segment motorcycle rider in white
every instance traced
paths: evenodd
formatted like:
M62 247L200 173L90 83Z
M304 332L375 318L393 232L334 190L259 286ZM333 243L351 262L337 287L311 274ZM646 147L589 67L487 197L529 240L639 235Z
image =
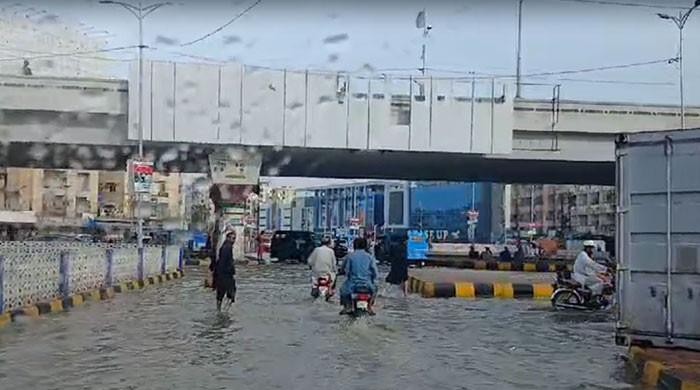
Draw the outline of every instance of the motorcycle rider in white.
M583 286L587 287L591 290L594 297L602 295L604 284L604 280L597 274L604 273L608 270L606 267L594 261L591 257L595 249L596 245L594 241L586 240L588 241L584 241L584 249L576 258L573 269L573 279Z

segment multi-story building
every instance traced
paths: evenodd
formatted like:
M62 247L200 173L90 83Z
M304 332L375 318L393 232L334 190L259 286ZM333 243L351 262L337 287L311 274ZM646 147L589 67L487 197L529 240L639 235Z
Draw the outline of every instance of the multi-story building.
M614 187L566 185L513 185L511 193L511 228L522 233L534 231L538 234L552 234L557 232L567 234L587 233L605 235L614 235L615 229L615 192Z
M9 224L13 223L13 218L25 220L26 213L32 213L38 224L60 226L81 226L87 218L126 219L133 219L133 195L129 189L127 176L125 172L73 170L47 170L24 168L7 168L0 171L0 210L4 210L2 223ZM171 174L167 175L155 174L151 196L151 212L147 219L158 221L181 219L183 214L181 190L181 174ZM14 216L12 213L25 213Z
M261 229L268 230L284 229L307 230L319 233L336 233L342 235L355 235L363 231L367 232L404 231L408 229L420 229L428 231L434 241L464 241L493 242L503 234L503 199L501 186L487 183L407 182L403 181L360 181L347 184L308 188L297 190L293 202L273 202L262 209L260 215ZM470 212L474 215L478 214L478 220L469 223Z

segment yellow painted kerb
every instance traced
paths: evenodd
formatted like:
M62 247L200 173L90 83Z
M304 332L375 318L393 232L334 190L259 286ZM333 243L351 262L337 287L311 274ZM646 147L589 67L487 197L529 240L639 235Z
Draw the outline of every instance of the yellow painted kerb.
M514 293L513 288L511 283L494 283L493 285L494 297L501 298L514 298Z
M511 263L509 262L498 262L498 269L501 271L510 271L511 269Z
M551 284L543 283L538 284L533 284L533 298L538 299L550 299L553 293L553 288Z
M38 317L40 314L37 306L33 305L32 306L28 306L21 309L22 313L27 316L32 317Z
M435 297L435 287L434 283L430 282L423 282L422 285L421 292L422 290L422 296L430 298L431 297Z
M536 271L536 264L532 263L524 263L523 266L523 270L527 272L532 272Z
M557 268L557 265L555 264L549 264L549 266L548 267L550 272L556 272Z
M60 300L52 300L50 303L51 312L59 312L63 311L63 302Z
M11 321L11 317L10 313L3 313L5 314L0 314L0 327L2 327L8 325Z
M474 268L479 270L483 270L486 269L486 261L480 260L479 260L474 263Z
M73 305L76 306L82 305L84 303L84 299L82 295L73 295L72 298Z
M93 301L100 301L101 297L100 291L98 290L94 290L87 293L89 299Z
M642 384L649 386L656 386L658 382L661 373L664 369L664 365L659 362L655 361L648 361L644 363L642 379Z
M475 287L473 283L461 282L463 283L455 283L455 296L462 298L475 298L476 294L475 291Z

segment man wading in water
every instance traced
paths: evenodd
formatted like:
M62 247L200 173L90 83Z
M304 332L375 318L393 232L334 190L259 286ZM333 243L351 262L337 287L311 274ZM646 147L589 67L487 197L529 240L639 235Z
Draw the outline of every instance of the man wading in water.
M233 253L233 245L236 239L236 233L233 231L228 231L225 237L225 240L220 249L215 263L213 267L214 273L213 277L216 291L217 311L221 311L222 303L225 295L229 300L228 309L235 301L236 288L235 275L235 269Z

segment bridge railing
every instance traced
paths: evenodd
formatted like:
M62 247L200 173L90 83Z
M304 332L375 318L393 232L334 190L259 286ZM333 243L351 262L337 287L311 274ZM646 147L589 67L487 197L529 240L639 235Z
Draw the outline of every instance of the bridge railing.
M9 311L42 301L64 298L74 294L107 287L127 281L142 280L148 277L182 269L182 257L180 245L147 245L140 252L135 244L104 244L56 242L0 242L0 313Z

